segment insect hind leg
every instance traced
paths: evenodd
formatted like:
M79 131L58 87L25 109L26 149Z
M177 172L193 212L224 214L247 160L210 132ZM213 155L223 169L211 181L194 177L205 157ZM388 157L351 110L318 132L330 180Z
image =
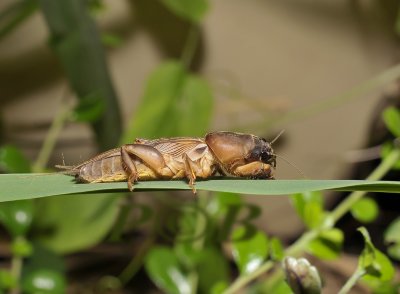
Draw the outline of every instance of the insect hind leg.
M133 185L139 178L135 164L130 155L133 155L139 159L147 166L151 169L158 175L161 177L172 177L173 175L172 171L168 168L162 155L158 150L151 146L146 145L142 144L126 144L121 147L121 151L122 161L128 175L128 186L131 191L133 190Z

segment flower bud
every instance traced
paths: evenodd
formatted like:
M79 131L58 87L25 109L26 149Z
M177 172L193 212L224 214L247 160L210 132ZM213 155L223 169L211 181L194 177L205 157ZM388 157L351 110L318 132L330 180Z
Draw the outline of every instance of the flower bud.
M292 257L286 257L283 262L283 267L287 282L290 287L295 294L317 294L321 293L322 284L320 277L316 268L310 264L307 259L303 258L296 259Z

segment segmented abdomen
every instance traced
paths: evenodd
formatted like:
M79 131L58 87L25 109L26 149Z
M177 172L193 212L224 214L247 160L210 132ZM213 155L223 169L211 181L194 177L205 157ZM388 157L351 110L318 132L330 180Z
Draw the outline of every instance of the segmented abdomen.
M81 166L76 172L75 176L78 181L83 182L104 182L123 181L127 179L127 176L122 166L121 156L117 155L89 162Z

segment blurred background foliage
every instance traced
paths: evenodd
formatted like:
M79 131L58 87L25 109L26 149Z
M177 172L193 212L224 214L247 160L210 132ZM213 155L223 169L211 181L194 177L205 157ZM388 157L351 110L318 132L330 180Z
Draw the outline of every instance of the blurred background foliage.
M282 152L289 154L311 178L331 178L345 173L354 157L347 151L364 145L370 117L381 97L372 91L391 82L385 103L399 108L398 69L385 70L398 62L399 8L398 1L307 1L274 1L140 0L112 1L90 0L8 0L0 3L0 143L0 172L17 173L51 171L54 164L64 160L75 163L96 153L131 141L138 137L202 136L211 129L244 131L272 138L283 126L288 130L280 142ZM252 199L233 194L200 194L198 199L184 194L153 193L148 195L78 195L2 203L0 209L1 232L0 245L0 291L32 293L94 293L144 291L159 291L171 293L222 293L230 285L232 277L249 275L267 260L280 261L283 257L283 243L290 243L301 231L303 224L310 230L318 226L325 213L321 195L293 195L292 201L298 215L284 202ZM313 243L308 250L319 258L338 258L344 238L341 230L331 229ZM362 222L373 222L377 216L377 204L369 198L352 210L353 217ZM261 280L252 287L253 293L291 293L279 277L268 281ZM395 223L387 233L395 257L397 244ZM296 174L291 167L280 166L277 172L283 179ZM394 135L397 130L395 124L399 116L395 114L385 122ZM241 240L245 227L253 233ZM340 94L357 84L361 84L352 91ZM397 286L389 285L387 291L395 291ZM241 225L232 229L239 218Z

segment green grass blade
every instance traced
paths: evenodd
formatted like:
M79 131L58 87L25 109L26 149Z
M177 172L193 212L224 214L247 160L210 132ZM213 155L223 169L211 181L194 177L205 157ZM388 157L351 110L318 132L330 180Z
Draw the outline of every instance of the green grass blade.
M201 190L227 192L232 192L245 194L266 195L283 195L321 190L362 191L368 191L400 193L400 181L376 181L354 180L269 180L221 179L202 180L196 183L196 189ZM123 182L109 183L85 184L77 184L71 176L56 174L6 174L0 175L0 202L6 201L37 198L50 196L81 193L122 192L127 192L127 184ZM156 190L191 190L185 181L142 181L135 186L137 191Z

